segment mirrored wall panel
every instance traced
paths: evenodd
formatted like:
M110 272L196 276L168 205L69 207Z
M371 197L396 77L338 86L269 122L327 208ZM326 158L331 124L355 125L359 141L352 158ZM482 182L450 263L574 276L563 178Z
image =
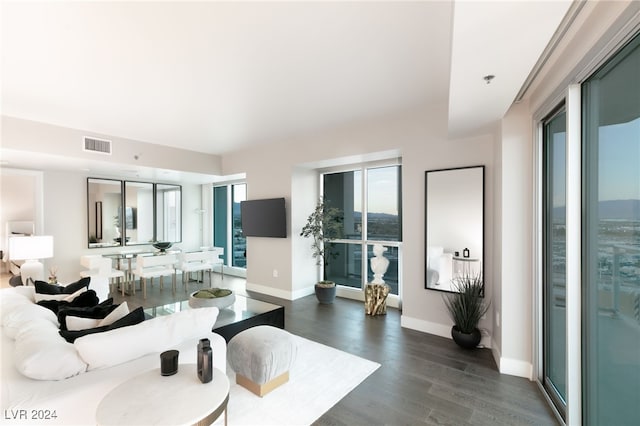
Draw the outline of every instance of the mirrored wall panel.
M484 166L471 167L426 171L425 197L426 205L425 288L450 292L455 290L456 279L465 276L482 276L484 261Z
M182 240L182 186L172 184L157 184L149 182L123 181L113 179L87 178L88 247L93 248L117 246L148 245L158 241L177 243Z
M168 184L156 184L156 237L157 241L174 242L180 242L182 238L181 236L182 226L182 216L181 218L182 207L181 186Z
M125 219L124 223L125 245L150 244L154 242L154 192L152 183L125 181L125 204L124 215Z
M89 178L87 183L88 217L88 244L90 248L117 246L121 245L122 237L122 229L120 220L122 207L122 182L117 180Z

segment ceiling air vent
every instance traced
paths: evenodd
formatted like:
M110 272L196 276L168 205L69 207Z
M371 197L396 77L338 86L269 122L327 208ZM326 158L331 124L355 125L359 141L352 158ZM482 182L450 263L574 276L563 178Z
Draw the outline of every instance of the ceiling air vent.
M89 137L84 137L84 141L83 148L84 151L93 152L104 154L111 155L111 141L107 140L103 140L95 138Z

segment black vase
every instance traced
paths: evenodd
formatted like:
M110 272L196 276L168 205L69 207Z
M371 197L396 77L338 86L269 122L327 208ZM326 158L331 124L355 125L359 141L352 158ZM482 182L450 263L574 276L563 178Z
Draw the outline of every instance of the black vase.
M451 330L451 334L454 341L461 347L465 349L472 349L477 347L481 340L481 335L480 331L476 328L470 333L464 333L460 331L456 325L454 325Z

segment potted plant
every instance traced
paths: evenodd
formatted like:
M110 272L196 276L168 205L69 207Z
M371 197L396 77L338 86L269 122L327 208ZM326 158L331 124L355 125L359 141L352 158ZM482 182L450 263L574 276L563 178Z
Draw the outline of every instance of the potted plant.
M485 304L483 298L483 282L482 275L464 275L454 279L454 287L457 292L444 296L444 301L450 316L454 323L451 332L453 340L460 346L467 349L473 349L481 342L481 333L477 327L480 320L487 311L489 307L489 303Z
M334 259L339 253L331 250L331 243L328 248L326 244L332 242L331 241L340 237L342 229L342 213L340 209L326 206L323 200L319 199L314 211L310 214L304 227L303 227L300 236L307 238L312 238L312 255L316 260L318 266L322 266L324 271L328 265L330 259ZM336 284L332 281L322 280L315 284L315 291L317 299L320 303L329 304L334 302L336 291Z

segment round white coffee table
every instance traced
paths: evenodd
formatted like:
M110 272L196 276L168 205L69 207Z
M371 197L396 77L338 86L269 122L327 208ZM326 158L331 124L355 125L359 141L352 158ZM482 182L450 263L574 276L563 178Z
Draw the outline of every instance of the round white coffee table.
M229 396L230 384L226 375L218 369L213 369L213 380L205 385L198 379L195 364L180 364L177 373L171 376L161 376L159 368L142 373L122 383L107 394L99 404L96 413L97 425L141 425L145 424L162 425L210 425L224 412L226 426L227 422L227 404Z

